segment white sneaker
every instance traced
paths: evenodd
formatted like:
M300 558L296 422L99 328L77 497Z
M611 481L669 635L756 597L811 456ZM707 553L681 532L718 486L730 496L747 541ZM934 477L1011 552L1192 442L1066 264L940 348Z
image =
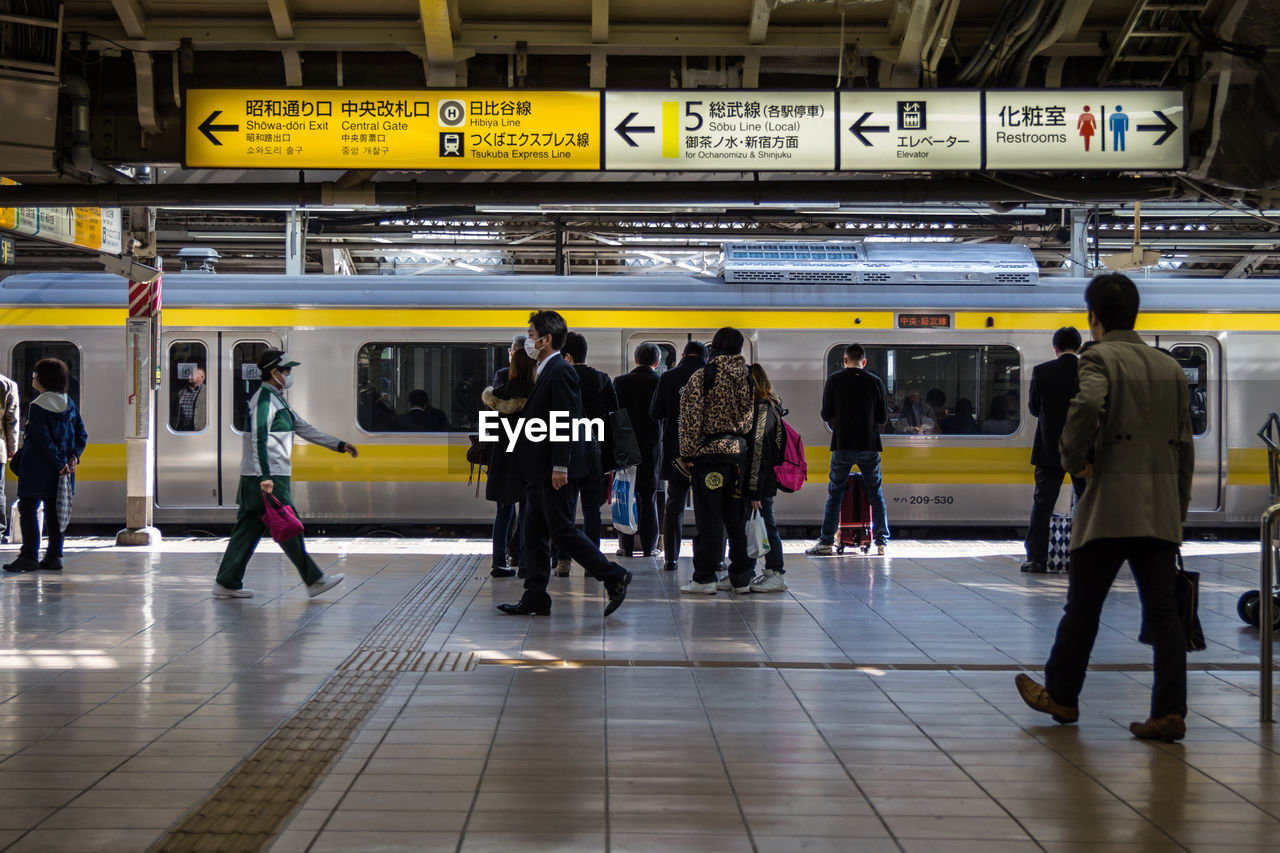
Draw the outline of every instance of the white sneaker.
M680 587L680 592L684 594L699 594L714 595L717 590L717 582L700 583L695 581L691 581Z
M212 596L215 598L252 598L254 594L253 590L245 588L237 589L231 589L215 583L212 589Z
M884 544L876 545L877 551L877 555L882 556L886 554L886 547Z
M781 592L786 591L788 586L782 574L772 570L765 569L762 575L750 583L750 591L758 593Z
M554 573L556 577L568 577L571 573L571 560L567 558L558 561Z
M341 574L330 575L324 574L315 582L307 586L307 592L309 597L313 598L331 589L341 583L345 576Z
M739 594L746 594L750 592L750 586L733 587L728 575L718 578L716 585L716 589L720 591L732 591Z
M819 542L807 549L804 554L812 556L831 556L834 552L833 545L826 543Z

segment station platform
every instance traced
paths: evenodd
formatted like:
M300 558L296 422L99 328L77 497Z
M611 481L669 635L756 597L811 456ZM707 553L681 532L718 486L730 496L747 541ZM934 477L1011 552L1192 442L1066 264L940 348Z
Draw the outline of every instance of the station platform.
M1200 614L1209 649L1190 656L1188 738L1177 745L1135 740L1126 725L1148 715L1151 654L1141 643L1136 591L1125 571L1107 603L1076 726L1059 726L1025 707L1012 686L1015 673L1041 669L1064 601L1065 576L1021 574L1022 543L1003 541L893 542L886 556L805 557L802 542L786 543L788 593L682 597L677 587L689 578L688 542L677 573L663 573L657 559L622 560L635 576L623 608L604 620L602 586L581 574L552 579L550 617L509 617L494 608L519 597L519 580L489 578L488 542L409 539L313 539L307 545L323 569L347 574L342 586L311 600L276 545L262 543L246 577L252 600L214 600L210 588L225 539L174 540L150 549L119 549L108 539L71 539L62 572L1 577L0 848L7 850L527 851L1170 851L1275 850L1280 841L1280 757L1274 729L1258 722L1258 636L1234 615L1237 596L1257 584L1258 542L1188 542L1186 566L1202 573Z

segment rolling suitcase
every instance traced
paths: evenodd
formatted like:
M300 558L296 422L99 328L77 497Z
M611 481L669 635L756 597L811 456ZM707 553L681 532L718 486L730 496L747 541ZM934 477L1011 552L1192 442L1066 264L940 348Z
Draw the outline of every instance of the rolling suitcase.
M842 554L846 548L860 547L864 553L869 552L873 536L871 509L866 492L862 474L858 472L850 472L841 508L836 539L836 552Z

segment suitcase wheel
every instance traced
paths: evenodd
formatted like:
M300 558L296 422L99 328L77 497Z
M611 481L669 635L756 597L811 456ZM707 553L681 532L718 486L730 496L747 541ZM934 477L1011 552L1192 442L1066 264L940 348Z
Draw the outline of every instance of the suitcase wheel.
M1259 613L1260 591L1252 590L1242 594L1237 603L1237 614L1243 622L1256 628L1260 622Z
M842 544L838 544L835 549L837 554L843 554L846 547Z
M862 554L869 554L870 550L870 544L864 544L861 548Z

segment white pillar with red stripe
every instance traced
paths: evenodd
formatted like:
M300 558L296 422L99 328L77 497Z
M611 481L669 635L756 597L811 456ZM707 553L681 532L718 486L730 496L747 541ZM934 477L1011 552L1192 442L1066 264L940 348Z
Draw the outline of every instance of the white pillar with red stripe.
M128 288L128 314L125 334L127 370L125 412L126 466L126 527L117 534L117 545L150 545L160 541L160 533L152 525L154 498L154 393L158 384L161 293L161 279L158 275L153 281L130 281Z

